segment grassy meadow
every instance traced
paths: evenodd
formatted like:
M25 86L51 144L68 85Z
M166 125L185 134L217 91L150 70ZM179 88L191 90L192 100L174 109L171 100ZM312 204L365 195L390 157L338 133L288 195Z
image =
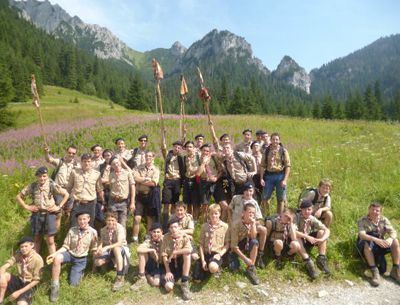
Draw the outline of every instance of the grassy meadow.
M241 142L244 128L261 129L281 133L282 142L289 152L292 166L288 184L288 206L296 207L299 194L303 188L317 185L321 177L332 180L332 209L334 216L327 248L327 255L332 276L321 274L314 282L336 284L346 279L356 282L362 280L365 266L355 247L357 232L357 219L366 214L369 203L376 200L384 205L384 215L391 219L395 228L400 231L400 193L399 189L400 165L400 125L391 123L356 121L330 121L292 118L277 116L218 116L212 118L218 136L225 132L231 135L234 143ZM160 147L160 123L157 115L124 110L117 105L65 89L45 86L45 93L41 98L41 107L45 125L47 141L53 155L64 156L66 145L73 144L78 147L78 155L89 151L92 145L98 143L105 148L115 149L114 141L118 137L124 137L128 148L138 147L138 135L145 134L149 135L149 148L156 152L156 164L163 169ZM0 265L4 263L17 248L16 242L23 236L30 234L29 212L23 209L14 199L20 190L35 180L34 174L37 167L46 164L43 157L41 131L35 108L30 102L11 106L11 110L19 112L18 128L0 133L0 200L3 206L0 227ZM175 302L175 297L182 295L178 284L173 294L166 295L164 289L143 288L138 292L129 291L130 284L126 284L120 292L110 293L115 277L115 270L104 274L91 274L91 261L90 259L82 282L75 288L69 287L67 282L69 266L63 267L59 304L114 304L122 300L150 302L152 300L164 303ZM268 283L272 288L287 285L299 286L311 282L301 259L297 257L298 265L285 264L283 270L277 271L271 258L266 258L267 268L258 271L261 283ZM200 292L224 292L222 288L227 285L231 288L230 293L238 293L238 298L244 300L241 292L235 292L236 280L250 283L245 277L243 263L241 273L233 275L225 269L219 281L212 278L206 283L199 285L190 282L192 294L197 303L201 300ZM201 132L205 135L205 142L211 141L206 115L187 116L187 139ZM46 265L43 281L34 299L36 304L48 304L48 290L51 284L51 268ZM179 115L166 115L167 139L168 148L179 136ZM137 270L137 253L132 249L131 271ZM61 231L56 237L57 246L61 247L66 231ZM128 222L128 242L130 240L133 217ZM315 261L319 251L313 249L310 257ZM249 289L248 295L260 298L254 289ZM41 256L47 256L47 249L44 245ZM143 238L145 230L143 224L140 232ZM80 103L71 103L76 97ZM198 224L195 235L197 236L200 226Z

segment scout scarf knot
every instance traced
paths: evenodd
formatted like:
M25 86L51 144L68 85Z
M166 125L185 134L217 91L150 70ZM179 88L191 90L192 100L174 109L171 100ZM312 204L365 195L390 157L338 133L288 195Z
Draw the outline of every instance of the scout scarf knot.
M271 150L272 154L271 159L271 169L273 168L273 164L274 164L275 157L278 151L278 148L277 150L273 150L271 145Z
M221 220L218 220L217 224L216 225L212 225L211 220L209 223L210 237L208 246L209 250L210 255L212 251L212 247L214 235L214 231L217 229L221 222Z
M180 237L180 236L175 237L171 235L172 238L174 243L173 248L175 251L177 247L177 243Z
M40 195L40 199L39 206L42 207L44 203L45 199L45 189L49 184L49 180L47 180L43 185L39 186Z
M117 177L117 181L118 195L121 196L122 196L122 187L120 179L120 175L123 173L124 169L120 169L122 170L119 172L115 172L115 173Z
M157 239L159 240L152 239L152 243L154 244L157 255L159 254L159 245L161 241L161 238Z
M381 230L379 226L380 217L379 215L375 223L374 221L373 221L369 214L367 216L369 221L375 226L379 235L379 238L382 238Z
M278 216L277 219L282 226L283 226L284 230L283 234L283 238L284 244L288 239L288 227L289 223L286 223L286 224L282 222L281 217L282 216Z
M245 227L246 227L247 231L247 239L246 243L245 250L249 250L250 234L251 230L250 225L250 223L246 223L244 220L244 215L242 215L242 222Z
M23 273L23 283L26 283L26 271L36 252L33 248L29 257L27 256L22 255L23 261L22 259L23 267L22 265Z
M78 236L78 241L77 245L76 252L80 252L79 251L83 237L88 233L89 233L89 229L79 229Z
M110 165L106 165L106 167L102 177L103 179L107 178L110 172L111 167Z
M109 229L107 228L109 239L109 245L110 245L114 244L112 242L112 236L115 231L116 231L117 227L116 225L111 229ZM111 249L110 250L111 252Z
M301 214L302 220L303 218L304 224L303 233L306 234L307 234L307 227L308 223L311 219L311 216L307 217L309 218L304 218ZM306 238L303 239L306 241Z
M231 170L232 174L231 173L232 179L235 179L235 171L233 161L233 157L234 159L233 153L230 158L227 158L227 159L229 162L231 166Z

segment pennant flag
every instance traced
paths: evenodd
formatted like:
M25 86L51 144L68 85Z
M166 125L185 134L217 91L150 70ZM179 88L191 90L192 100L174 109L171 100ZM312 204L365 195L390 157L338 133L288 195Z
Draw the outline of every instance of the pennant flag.
M154 75L155 79L163 79L163 72L161 67L157 61L154 60L156 59L152 59L154 71Z
M183 100L186 101L187 101L187 99L185 95L189 92L188 91L187 85L184 78L183 74L181 74L181 79L180 94Z
M197 66L197 72L200 82L201 88L200 93L199 95L201 99L206 102L211 102L211 98L207 90L208 87L205 87L204 85L204 81L200 70Z
M32 104L33 103L38 109L39 105L39 102L37 89L35 77L32 74L31 79L31 90L34 97L33 100Z

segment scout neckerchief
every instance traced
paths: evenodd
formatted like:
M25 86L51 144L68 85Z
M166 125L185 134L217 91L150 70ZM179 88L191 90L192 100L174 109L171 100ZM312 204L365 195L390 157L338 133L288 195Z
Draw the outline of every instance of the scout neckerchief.
M33 248L31 251L31 255L29 257L22 255L22 261L23 267L22 265L23 273L23 283L27 282L26 281L26 271L36 252Z
M159 253L159 245L161 241L161 237L157 240L156 240L152 238L152 242L155 247L155 249L158 256Z
M367 215L369 221L375 226L379 235L379 238L382 238L381 234L381 230L379 226L380 216L378 216L376 222L374 222L370 216L370 214Z
M284 230L283 234L283 238L284 244L288 239L288 227L289 223L286 223L286 224L282 222L281 217L282 216L278 216L277 219L282 226L283 226Z
M107 228L109 239L109 245L110 245L114 244L112 242L112 238L113 234L116 230L117 229L117 225L113 225L115 226L111 229L110 230L107 226ZM110 250L111 252L111 249Z
M47 185L48 187L49 181L48 179L43 185L39 186L40 197L39 206L40 207L46 206L45 205L45 192ZM32 191L34 191L33 189Z
M103 179L107 178L110 172L111 167L110 165L106 165L106 167L103 174L102 179Z
M245 150L246 153L250 153L251 149L250 147L252 142L253 141L249 141L249 144L245 143L246 149L245 147L246 152Z
M192 166L191 165L191 161L195 155L196 154L189 155L188 153L187 157L188 161L188 172L189 176L193 175L191 174L192 170L191 171Z
M76 251L78 253L80 248L83 237L88 233L89 233L89 229L83 229L79 228L78 235L78 241Z
M149 166L145 165L146 172L145 177L150 177L149 174L149 173L151 169L151 165Z
M304 218L302 214L301 215L301 216L304 222L304 226L303 233L306 234L307 234L307 224L311 219L311 214L308 218ZM306 241L306 238L304 238L304 241Z
M94 167L96 168L103 163L104 163L104 159L100 157L99 159L93 158L94 160Z
M145 156L146 150L142 150L140 151L141 157L141 164L145 164Z
M92 168L89 169L89 170L85 172L82 168L82 175L84 180L82 190L82 196L85 189L85 186L89 179L92 172Z
M233 153L230 157L226 157L229 162L231 166L231 173L232 171L231 175L232 179L235 179L235 171L233 161L233 157L234 159Z
M251 230L250 225L250 223L246 223L244 220L244 215L242 215L242 222L245 227L246 227L247 231L247 239L246 243L245 250L249 250L250 234Z
M185 212L184 215L182 218L176 217L178 218L181 225L183 228L183 221L186 217L187 215Z
M261 155L260 153L256 154L253 154L254 159L255 158L257 169L259 168L260 161L259 157L260 159Z
M121 183L120 178L119 176L123 173L124 169L120 169L122 170L120 172L116 172L115 170L115 172L117 179L117 180L118 196L122 196L122 187Z
M319 197L316 198L318 198L316 204L315 203L316 210L318 210L323 202L324 202L325 198L325 196L321 195L318 190L317 193L314 195Z
M173 250L176 250L177 246L177 243L179 239L181 236L180 235L176 237L175 237L171 235L172 238L174 243L173 248Z
M273 167L274 161L276 154L278 151L278 149L274 150L272 148L272 144L271 146L271 150L272 154L271 159L271 170Z
M208 245L210 255L212 251L212 247L214 235L214 231L217 229L221 222L220 218L217 223L217 224L214 225L210 222L212 221L209 221L209 225L210 235L209 243Z
M209 178L212 176L212 172L210 166L209 167L209 162L205 163L205 168L208 179ZM210 162L210 159L209 160Z
M244 198L244 195L242 195L243 206L245 206L247 204L252 203L252 198L251 198L248 200Z
M68 182L70 175L74 166L73 161L72 161L68 163L66 162L67 169L66 174L66 178L67 182Z

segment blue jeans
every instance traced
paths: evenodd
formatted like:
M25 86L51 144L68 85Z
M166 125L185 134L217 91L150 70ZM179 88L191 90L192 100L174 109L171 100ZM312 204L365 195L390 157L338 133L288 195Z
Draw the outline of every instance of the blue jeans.
M281 188L281 184L284 179L285 175L284 173L280 174L272 175L271 174L264 176L265 185L263 189L262 196L262 200L269 200L271 197L272 193L276 187L276 196L279 201L284 201L286 193L287 187Z
M70 252L66 252L61 253L63 256L63 265L67 263L71 263L72 264L71 269L69 280L69 284L72 286L77 286L82 276L83 272L86 267L87 261L87 256L79 258L72 256Z
M239 270L240 264L239 256L232 250L230 253L230 258L229 268L233 271L237 271ZM249 244L249 253L250 253L255 245L259 246L259 243L257 239L250 239ZM245 251L245 247L247 243L247 238L245 238L237 244L239 248L242 252Z

